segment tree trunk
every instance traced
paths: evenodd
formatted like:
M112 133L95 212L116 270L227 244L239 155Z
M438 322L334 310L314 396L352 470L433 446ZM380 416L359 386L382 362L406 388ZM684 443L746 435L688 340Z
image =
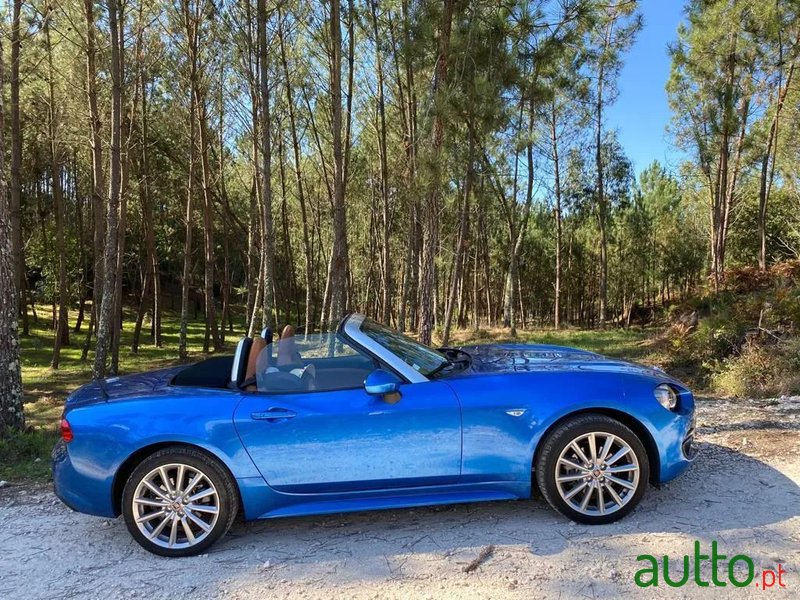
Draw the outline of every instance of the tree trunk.
M372 19L375 50L375 60L377 72L377 109L379 120L378 137L379 135L380 184L382 227L382 236L381 257L382 275L381 320L384 324L388 324L390 317L392 290L390 252L389 244L391 223L390 218L389 179L388 170L387 129L385 109L383 62L379 41L379 32L377 10L377 0L371 0L370 5Z
M138 104L139 85L134 85L127 113L122 116L121 130L120 162L121 166L117 261L117 274L114 295L114 318L111 342L111 360L109 373L115 375L119 373L119 357L122 333L124 328L123 305L124 259L125 261L128 206L128 196L130 177L132 137ZM120 3L118 26L120 30L119 53L120 80L124 83L126 70L125 55L125 5ZM140 4L140 21L137 25L138 32L136 36L135 50L136 68L142 70L144 60L143 56L141 10ZM124 88L121 88L121 104L125 99Z
M269 68L267 42L267 19L266 0L257 0L257 31L259 55L260 94L261 106L260 118L261 156L262 216L262 269L264 281L262 299L262 327L272 327L275 307L274 288L274 251L271 176L271 130L270 107Z
M252 336L255 328L254 321L258 305L256 298L256 293L260 276L258 247L260 214L258 202L258 178L254 167L249 198L248 241L246 260L247 272L246 322L247 335Z
M118 224L121 189L121 146L122 80L120 48L120 33L118 20L119 8L118 0L107 0L107 6L111 39L111 68L112 90L110 182L107 212L107 220L104 259L103 295L98 318L96 350L93 371L93 378L98 379L105 377L107 355L110 343L114 302L114 291L118 274L116 258L118 250Z
M221 293L222 295L222 310L220 322L220 340L222 345L225 346L226 336L226 322L229 326L231 332L233 329L231 314L231 268L230 259L229 232L227 220L223 219L223 277Z
M194 147L195 143L194 109L190 107L190 128L189 159L185 221L185 233L183 258L181 303L179 341L179 356L182 361L187 358L187 341L189 297L191 282L191 260L192 246L193 212Z
M509 327L511 336L516 337L516 302L519 295L519 257L523 241L526 234L533 196L533 172L532 149L530 143L528 147L529 161L528 165L529 175L526 202L523 208L522 221L511 238L512 242L510 254L510 261L505 284L504 320L507 319L505 326ZM487 270L487 290L489 289L490 283Z
M142 112L140 160L139 165L139 197L141 208L145 241L146 263L143 269L144 273L141 300L130 351L135 354L138 350L143 319L148 306L152 309L153 331L153 341L156 346L160 347L160 323L159 314L160 310L159 287L159 267L155 242L153 209L150 197L149 180L147 100L147 93L143 71L140 76Z
M595 112L595 153L597 210L600 238L599 319L600 328L605 327L607 316L608 255L607 222L607 210L604 186L604 164L602 152L602 131L604 71L604 63L601 58L598 74L597 93ZM609 25L606 36L606 46L608 45L611 32L611 25Z
M556 128L557 122L555 102L554 100L552 106L551 137L553 156L554 180L555 208L554 212L556 223L555 264L554 305L554 325L555 329L559 329L561 321L561 282L562 260L561 256L562 236L561 188L560 175L560 169L558 149L558 138Z
M29 324L26 303L24 299L26 274L25 263L21 211L22 213L21 197L22 136L20 118L20 55L21 51L20 34L20 17L22 0L14 0L11 33L11 159L10 214L12 233L12 249L17 286L17 290L20 295L18 305L22 322L22 334L27 336L29 332Z
M229 326L232 333L233 329L231 305L231 289L232 285L231 276L230 240L229 235L228 220L223 217L223 267L222 296L222 312L220 322L220 342L224 347L226 339L226 322ZM218 133L219 155L219 187L222 204L230 210L229 198L227 191L225 172L225 79L225 64L221 61L220 66L219 93L219 110Z
M11 216L7 196L5 173L5 116L4 94L0 93L0 369L4 375L0 379L0 440L13 432L24 431L25 421L23 409L23 395L21 375L18 312L19 295L14 258ZM4 63L4 55L0 38L0 82L5 82Z
M137 354L139 345L141 331L143 324L144 318L147 308L147 301L151 291L151 284L152 282L151 275L146 268L143 271L141 295L132 337L131 350L131 354Z
M287 96L287 105L289 117L293 151L294 167L298 201L300 208L302 225L305 271L304 270L305 300L304 332L309 332L312 324L313 284L313 266L312 262L313 252L311 247L304 184L301 167L301 158L299 138L297 131L294 101L285 45L283 22L281 17L281 26L279 34L281 58L284 73L287 83L285 87Z
M209 150L210 143L208 129L208 119L205 90L204 72L200 61L201 25L206 16L204 3L200 2L193 3L188 0L183 0L182 6L186 44L187 59L190 65L189 86L192 122L192 136L199 142L200 182L203 200L202 211L203 218L204 282L203 289L205 328L203 352L209 352L211 343L215 351L219 349L221 344L216 315L216 304L214 296L215 259L214 252L214 223L213 219L214 203L212 195Z
M104 268L105 208L105 183L103 167L103 156L101 134L101 124L98 106L96 72L96 36L94 16L94 1L84 0L84 14L86 22L86 86L90 135L89 139L91 152L92 174L91 207L92 205L94 262L93 269L92 312L82 355L83 360L87 359L93 332L96 328L102 296L104 277Z
M197 127L196 123L197 117L196 111L197 106L194 100L194 90L192 85L189 95L189 112L188 127L189 135L186 212L185 219L185 230L182 283L180 325L179 336L179 356L181 360L185 360L188 354L187 345L189 298L191 286L191 278L192 238L193 230L195 162ZM185 30L189 39L197 37L195 18L191 13L188 0L184 0L182 6ZM190 82L194 82L197 76L196 54L190 62ZM192 46L197 47L196 42Z
M116 376L119 372L119 356L122 332L124 328L123 305L123 290L126 244L128 196L130 173L129 153L130 147L131 119L126 116L123 120L121 154L121 173L118 233L118 248L116 253L117 273L114 295L114 311L111 344L111 359L108 373ZM125 48L121 46L120 53L122 57ZM124 31L124 26L120 18L121 30ZM124 61L122 74L124 79ZM132 107L131 112L136 109Z
M423 217L423 238L420 285L419 341L424 344L430 344L434 322L434 304L433 300L435 273L435 258L438 247L438 227L441 193L441 181L440 158L444 135L444 116L440 105L447 83L450 36L455 0L445 0L439 32L439 47L432 93L435 110L432 128L429 165L432 170Z
M479 308L478 285L478 246L476 243L474 246L472 282L472 328L476 333L479 329Z
M345 191L345 174L346 164L345 157L347 140L342 139L343 116L341 79L342 73L342 45L340 7L340 0L332 0L330 4L330 34L331 38L330 59L331 114L332 140L334 163L332 210L333 236L331 255L328 274L330 293L330 301L328 308L327 322L333 327L343 317L346 309L348 272L348 256L346 222ZM351 12L350 19L355 18Z
M55 71L52 52L50 29L50 20L53 16L51 11L45 16L44 27L48 65L48 89L49 97L48 126L50 142L50 162L51 190L55 215L56 233L56 251L58 263L58 316L56 322L51 368L55 369L59 368L61 346L69 344L68 312L69 308L69 291L67 281L67 261L64 230L65 210L61 176L62 170L62 160L60 144L58 137L57 124L58 120L55 95Z
M767 269L767 246L766 225L768 201L774 174L775 154L777 147L779 120L786 96L790 87L796 63L792 62L789 67L785 84L782 88L779 79L775 112L770 124L765 151L761 163L761 170L759 182L759 212L758 225L760 241L759 262L759 268L763 273Z
M288 195L287 186L287 178L285 166L285 148L283 136L278 136L278 152L279 178L281 193L281 212L282 244L285 252L284 257L288 278L288 294L285 298L285 323L299 323L301 318L300 303L298 296L294 255L289 227ZM293 321L291 317L291 306L294 302L298 321ZM278 120L278 129L283 130L282 122Z
M89 269L86 258L86 250L84 224L84 213L83 198L79 196L77 185L73 184L72 189L75 200L75 218L77 226L76 237L78 241L78 256L80 267L80 278L78 284L79 301L78 304L78 313L73 331L76 335L80 333L85 317L85 307L87 298L88 286L87 284ZM76 183L79 178L77 163L75 156L76 152L73 149L72 172L71 180Z
M400 309L398 317L398 330L402 332L406 330L407 318L407 310L415 294L417 287L418 270L417 268L418 262L417 258L418 250L418 226L417 221L419 213L419 207L417 199L413 199L409 208L409 218L403 279ZM412 317L411 321L413 326L414 320Z
M469 148L463 194L463 199L459 219L459 226L453 270L450 282L450 287L445 310L442 345L447 346L449 342L453 313L459 288L463 280L463 269L464 257L469 231L470 199L474 175L474 138L470 129L469 136Z
M213 197L211 189L208 133L205 101L199 88L199 84L196 80L194 94L198 119L201 166L201 178L203 195L204 239L204 307L206 326L206 333L203 352L209 352L209 332L214 350L219 351L221 344L219 330L216 317L216 305L214 295L215 256L214 249Z
M517 256L514 250L516 243L518 227L516 221L516 213L519 171L519 150L515 147L514 154L513 183L510 203L507 204L502 184L499 180L495 185L500 200L503 206L507 221L509 246L507 253L509 260L509 267L507 271L503 291L503 328L509 328L511 337L516 337L515 312L515 282L517 278L518 264ZM523 93L520 100L517 128L518 133L522 128L522 121L524 114L525 98ZM488 156L485 156L486 164L490 165Z
M141 124L141 159L142 173L140 184L142 202L147 205L147 216L151 221L150 225L146 230L146 243L152 280L152 341L156 347L162 347L161 314L161 292L160 265L155 242L155 221L152 201L150 195L150 180L149 139L149 124L147 104L147 90L144 70L141 70Z
M406 159L404 171L405 194L408 206L409 218L405 260L398 318L398 329L403 332L406 328L407 313L418 287L418 250L420 203L416 188L416 175L417 171L416 158L417 154L416 131L416 99L413 63L411 59L411 32L408 0L403 0L401 4L403 24L403 43L405 51L401 57L396 43L393 28L389 28L392 36L397 85L401 101L401 115L403 123L403 143ZM401 62L404 70L405 87L400 72ZM412 328L416 323L416 319L411 318Z
M719 157L716 178L716 188L712 192L711 224L712 228L712 269L715 291L719 291L720 284L724 273L725 233L727 216L729 212L731 199L728 194L730 187L729 167L730 153L730 139L733 134L732 129L735 96L736 52L738 38L737 31L730 33L731 42L726 64L726 80L721 95L721 99L723 107L722 125L719 143Z
M257 290L261 276L258 248L260 238L259 233L261 217L259 208L258 149L258 92L257 75L253 74L257 67L257 58L258 52L253 37L252 2L244 2L245 11L246 57L247 74L250 96L251 144L251 159L252 163L248 218L246 264L247 290L245 319L246 335L252 337L255 330L255 317L258 308L257 295Z

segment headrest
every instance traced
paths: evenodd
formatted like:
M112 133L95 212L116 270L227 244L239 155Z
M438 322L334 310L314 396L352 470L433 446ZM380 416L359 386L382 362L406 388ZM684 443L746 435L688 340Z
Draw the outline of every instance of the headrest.
M251 338L245 337L239 341L234 357L231 373L231 386L237 388L245 381L247 367L249 354L253 341Z
M247 367L245 376L245 380L248 380L256 376L257 368L257 364L261 353L267 346L266 341L261 336L257 336L253 339L247 362Z
M261 336L265 341L267 345L271 344L273 340L273 335L272 331L269 327L265 327L261 332Z

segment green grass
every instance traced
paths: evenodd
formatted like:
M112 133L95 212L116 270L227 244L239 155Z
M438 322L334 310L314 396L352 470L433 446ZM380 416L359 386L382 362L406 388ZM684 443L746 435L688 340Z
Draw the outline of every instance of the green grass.
M71 311L70 345L62 348L59 370L51 369L53 337L50 307L37 306L38 320L30 317L30 334L21 340L23 385L26 397L25 410L28 430L0 443L0 479L15 481L46 480L50 475L50 453L58 435L58 423L65 398L71 391L90 380L93 352L89 352L89 360L81 361L81 354L86 334L87 321L79 334L73 331L77 311ZM479 331L456 331L451 344L484 343L510 341L573 346L617 357L635 360L646 355L645 342L651 334L641 329L590 331L573 329L522 331L513 339L504 329L484 329ZM126 310L120 349L120 374L135 373L178 364L179 317L167 311L162 317L162 347L158 348L150 343L148 322L144 326L138 353L133 354L130 349L136 315ZM203 322L195 322L188 325L189 362L201 359L204 331ZM235 332L227 332L225 352L232 352L234 345L243 334L242 319L238 318Z
M50 454L58 436L55 428L32 428L22 433L16 433L5 439L0 439L0 480L6 480L14 482L27 481L41 481L49 479L51 474L50 463Z

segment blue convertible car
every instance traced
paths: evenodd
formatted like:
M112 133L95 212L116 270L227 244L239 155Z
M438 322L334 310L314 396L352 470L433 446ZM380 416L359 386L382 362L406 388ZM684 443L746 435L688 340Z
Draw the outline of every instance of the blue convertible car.
M529 498L536 488L552 506L572 520L592 524L613 522L633 510L650 482L658 484L678 476L693 460L694 402L691 392L659 370L622 362L581 350L542 345L491 345L433 350L358 314L351 314L330 334L296 334L290 326L273 342L271 332L239 341L235 356L217 357L189 366L103 380L83 386L68 396L61 425L62 438L52 454L57 496L75 510L108 518L122 514L131 534L145 549L167 557L198 554L226 533L238 514L251 519L464 502Z

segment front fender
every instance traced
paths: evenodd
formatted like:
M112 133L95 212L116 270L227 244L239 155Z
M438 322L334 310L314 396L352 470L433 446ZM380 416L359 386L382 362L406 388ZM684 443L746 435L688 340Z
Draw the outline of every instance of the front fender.
M649 436L658 455L656 481L665 481L682 471L680 445L689 427L693 405L690 394L682 413L673 413L663 408L654 398L652 389L656 384L651 377L613 371L585 370L577 368L570 370L544 370L533 372L455 378L447 381L456 393L462 406L463 440L462 482L493 481L517 481L530 487L532 461L539 443L557 422L574 414L591 411L620 413L635 420Z
M649 455L651 467L651 482L664 483L676 477L687 468L693 459L684 455L682 447L684 441L694 426L694 399L692 393L681 383L667 377L657 378L642 375L620 374L621 395L617 397L606 397L601 400L590 397L584 400L577 399L573 402L559 403L559 407L548 414L539 422L537 434L531 439L530 456L535 456L537 446L558 423L574 415L594 411L616 418L630 427L640 437ZM678 408L674 411L667 410L656 401L653 392L654 388L661 383L669 383L678 391L680 400Z

